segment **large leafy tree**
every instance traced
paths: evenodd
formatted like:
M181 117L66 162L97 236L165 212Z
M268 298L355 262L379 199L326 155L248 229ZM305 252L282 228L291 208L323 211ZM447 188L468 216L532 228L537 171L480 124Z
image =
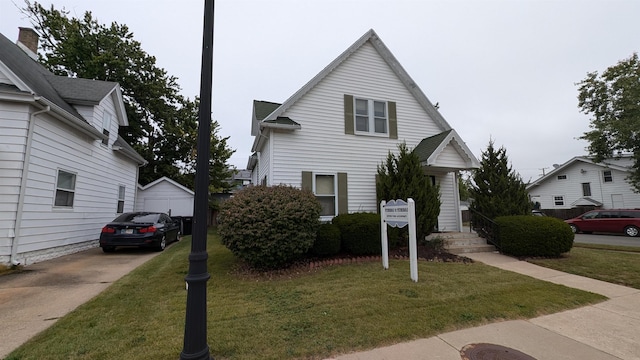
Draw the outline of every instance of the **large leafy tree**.
M70 17L68 11L55 9L53 5L48 9L38 3L25 0L25 6L22 10L29 18L40 38L40 62L57 75L118 82L122 90L129 126L120 128L119 134L139 152L150 164L140 169L139 182L145 184L165 175L192 187L195 166L195 140L197 135L198 107L197 100L191 100L181 95L177 79L156 65L156 59L143 50L140 42L136 41L127 26L113 22L109 25L100 24L89 11L80 18ZM219 125L214 122L212 129L212 166L217 172L212 172L212 182L216 183L215 188L226 188L221 183L231 175L225 163L234 151L227 148L226 139L219 139L216 133Z
M516 215L523 215L530 214L532 206L526 190L526 186L519 175L509 165L505 147L495 148L493 140L491 140L486 151L482 152L480 167L474 171L473 180L473 185L470 191L473 202L470 204L472 209L489 218L493 219L499 216Z
M437 223L437 218L440 212L439 186L432 184L431 178L424 174L419 158L414 152L409 150L406 144L402 143L398 147L398 154L389 153L385 161L378 166L378 171L376 191L378 200L388 200L412 198L415 202L416 222L416 235L418 239L422 239L433 231Z
M580 138L589 141L588 150L596 162L625 153L632 153L635 161L632 172L628 179L636 192L640 192L640 62L636 52L631 57L620 61L615 65L608 68L600 75L596 72L588 73L586 78L577 84L579 88L578 100L580 111L591 116L590 125L591 130L583 134Z

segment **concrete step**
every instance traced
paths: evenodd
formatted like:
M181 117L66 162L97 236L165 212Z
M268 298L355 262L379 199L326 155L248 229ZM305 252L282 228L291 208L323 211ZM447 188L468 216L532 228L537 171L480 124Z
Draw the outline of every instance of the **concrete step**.
M492 252L496 251L495 246L488 244L485 239L480 237L474 232L445 232L443 233L433 233L427 236L427 240L434 240L438 239L442 240L444 249L450 253L455 254L460 254L476 252Z

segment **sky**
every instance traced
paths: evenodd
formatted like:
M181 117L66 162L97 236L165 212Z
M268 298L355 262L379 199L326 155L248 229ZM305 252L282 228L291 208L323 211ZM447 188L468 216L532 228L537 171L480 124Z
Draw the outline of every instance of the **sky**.
M555 1L533 0L270 0L219 0L215 2L212 117L220 124L219 136L229 137L229 146L237 151L228 162L239 169L246 167L253 140L250 131L253 99L282 103L370 29L374 30L426 95L479 159L492 139L495 147L504 147L512 167L526 181L534 180L575 156L587 155L587 141L577 139L589 129L590 117L578 109L578 84L590 72L601 72L640 50L640 0L577 0ZM183 95L193 98L199 94L204 0L58 0L39 2L47 7L51 4L80 18L88 10L102 23L126 24L147 53L156 57L157 65L178 79ZM0 32L12 40L17 40L18 27L31 27L30 21L18 9L25 6L22 0L0 0Z

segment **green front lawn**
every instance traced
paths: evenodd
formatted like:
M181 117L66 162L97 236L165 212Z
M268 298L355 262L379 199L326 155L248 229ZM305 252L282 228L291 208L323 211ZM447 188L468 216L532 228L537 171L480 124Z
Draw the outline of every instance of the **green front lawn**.
M640 248L633 247L613 246L589 244L581 244L577 243L568 254L558 259L535 259L529 260L529 262L542 266L573 274L587 277L634 288L640 289Z
M329 266L321 269L268 278L240 275L235 270L238 264L233 255L221 245L218 237L211 233L208 246L210 279L208 283L208 343L215 359L321 359L340 353L372 348L497 321L530 318L602 301L602 296L538 280L481 264L419 262L419 283L410 281L409 261L391 261L389 270L383 270L379 262ZM187 273L191 238L187 237L110 287L102 294L62 319L10 355L7 359L177 359L183 346L184 320L186 297L184 278Z

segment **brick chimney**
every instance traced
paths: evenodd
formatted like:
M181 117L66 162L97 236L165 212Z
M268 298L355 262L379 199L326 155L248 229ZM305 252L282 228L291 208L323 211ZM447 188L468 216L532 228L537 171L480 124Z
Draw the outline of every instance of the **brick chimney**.
M23 50L27 50L31 52L30 56L33 58L37 58L37 55L39 38L38 34L33 29L24 27L19 27L19 34L17 43Z

